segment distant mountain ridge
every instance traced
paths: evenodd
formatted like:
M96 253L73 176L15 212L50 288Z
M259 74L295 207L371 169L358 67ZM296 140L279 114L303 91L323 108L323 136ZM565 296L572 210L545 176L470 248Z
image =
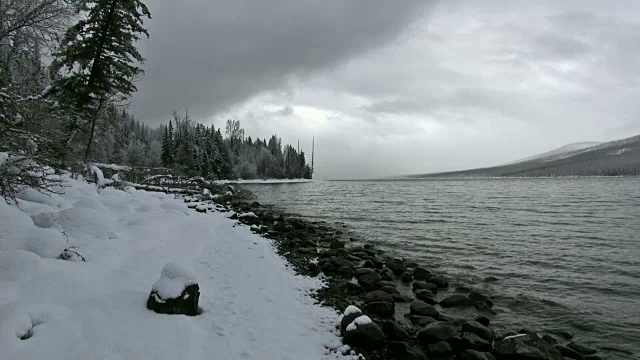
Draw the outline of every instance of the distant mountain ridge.
M529 161L541 159L546 158L544 159L555 158L561 156L565 156L572 153L583 150L591 148L596 146L602 144L602 142L580 142L566 145L561 147L547 152L523 159L511 163L509 164L514 164Z
M412 178L457 177L542 177L565 176L640 176L640 135L620 140L602 143L590 142L585 142L567 145L551 151L524 159L514 163L492 167L440 173L413 175L407 177Z

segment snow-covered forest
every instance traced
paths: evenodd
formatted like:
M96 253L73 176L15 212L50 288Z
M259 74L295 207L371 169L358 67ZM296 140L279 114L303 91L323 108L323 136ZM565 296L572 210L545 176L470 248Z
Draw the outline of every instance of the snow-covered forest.
M127 101L136 90L136 83L144 74L141 65L145 61L136 48L137 39L149 36L143 22L152 15L142 1L50 0L9 0L0 3L0 189L5 197L11 197L12 188L23 185L39 188L45 187L46 174L54 169L75 169L82 164L93 162L149 167L167 167L175 174L216 179L243 178L311 178L311 172L303 153L288 145L283 146L277 136L262 140L246 137L238 121L228 120L224 130L200 124L187 115L167 114L166 125L153 129L137 120L127 109Z

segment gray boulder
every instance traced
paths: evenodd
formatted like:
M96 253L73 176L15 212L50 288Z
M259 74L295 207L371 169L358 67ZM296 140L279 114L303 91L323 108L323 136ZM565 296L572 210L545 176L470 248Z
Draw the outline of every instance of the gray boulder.
M459 329L454 325L448 323L442 322L438 322L427 325L422 331L418 332L417 338L419 342L424 346L436 343L440 341L444 341L449 342L450 340L454 340L458 339L459 333Z
M401 327L394 321L384 321L381 326L383 332L387 337L388 339L393 340L400 341L404 341L410 338L410 335Z
M392 296L386 292L379 290L369 292L364 298L367 314L374 315L385 318L393 317L395 310L395 304L394 300Z
M389 294L400 294L400 293L395 286L382 286L380 289L380 290L388 293Z
M439 288L446 288L449 286L448 282L444 277L440 276L434 276L429 279L428 282L436 285L438 289Z
M377 291L372 291L366 294L364 298L364 302L366 303L379 302L388 302L393 303L394 301L391 295L386 292L379 290L375 290Z
M409 315L408 318L412 323L413 324L419 327L423 327L430 324L434 323L438 321L433 318L426 316L413 315Z
M405 303L412 302L414 299L408 296L403 295L399 294L390 294L396 303Z
M406 267L404 263L403 263L401 259L394 259L390 262L386 262L386 267L390 269L395 275L400 275L404 272L406 271Z
M452 353L452 349L450 344L445 341L439 341L433 344L429 344L428 347L429 351L433 354L440 355L444 355Z
M383 318L393 318L395 311L395 302L384 302L380 301L378 302L373 302L366 304L366 310L369 315L374 315Z
M406 284L411 283L414 279L412 275L408 272L403 272L400 278L402 283Z
M377 267L371 259L369 259L365 261L362 266L365 268L369 268L374 269Z
M415 294L417 299L422 301L431 305L436 305L436 300L432 297L434 296L432 292L428 290L417 290Z
M564 358L560 352L554 346L543 340L538 336L534 334L522 334L508 337L495 343L495 349L494 354L498 360L563 360Z
M490 352L493 350L492 346L492 342L483 339L477 335L473 333L468 332L464 332L460 342L462 347L482 352Z
M473 306L473 302L465 295L461 294L454 294L445 298L439 302L439 305L443 307L466 307Z
M374 269L370 268L359 268L354 271L354 276L359 277L370 273L375 271Z
M350 261L342 257L336 256L332 256L329 261L332 265L337 268L344 266L348 267L352 269L355 269L355 265Z
M490 320L487 316L480 314L476 314L475 316L474 314L473 320L485 326L489 326L490 324Z
M420 290L428 290L433 292L437 291L437 285L430 283L429 283L422 281L414 281L412 285L412 289L415 291Z
M494 332L483 325L475 321L470 321L462 324L462 332L468 332L473 333L477 335L483 339L491 342L494 338Z
M378 287L380 287L381 288L386 286L395 287L395 282L387 280L382 280L377 283Z
M387 268L383 268L385 269L380 270L380 274L383 280L389 281L393 281L395 278L394 272L391 270Z
M426 280L431 279L432 275L430 271L424 268L420 267L416 267L414 270L413 275L415 280Z
M358 282L365 290L370 291L378 289L377 283L382 279L380 275L376 272L371 272L371 273L363 275L358 278Z
M396 342L390 342L388 347L387 358L393 360L425 360L427 359L424 353L417 347L408 344L404 342L394 341Z
M338 268L338 273L343 277L347 279L351 279L353 276L353 269L347 266L342 266Z
M434 318L438 318L440 315L439 311L434 307L422 301L417 300L410 304L410 313L413 315L426 316Z

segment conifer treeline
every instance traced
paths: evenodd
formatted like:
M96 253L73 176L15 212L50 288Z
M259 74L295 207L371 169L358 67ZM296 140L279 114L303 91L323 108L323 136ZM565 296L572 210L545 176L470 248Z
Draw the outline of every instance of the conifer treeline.
M126 110L111 106L97 131L98 136L90 158L94 162L146 167L165 167L173 169L175 173L188 176L201 176L208 179L311 178L311 168L306 162L304 151L299 151L290 145L282 146L281 140L275 134L268 139L245 137L245 133L238 120L227 120L225 130L197 123L187 115L182 116L175 112L168 124L155 128L151 128L138 120Z
M224 138L220 128L215 129L213 125L208 127L192 121L188 116L182 117L174 112L174 120L158 129L162 132L161 161L163 166L176 169L181 173L193 176L201 176L207 178L225 179L234 178L250 179L261 178L311 178L311 169L306 162L304 152L299 152L289 144L282 149L281 140L275 134L268 140L246 138L238 120L227 120Z

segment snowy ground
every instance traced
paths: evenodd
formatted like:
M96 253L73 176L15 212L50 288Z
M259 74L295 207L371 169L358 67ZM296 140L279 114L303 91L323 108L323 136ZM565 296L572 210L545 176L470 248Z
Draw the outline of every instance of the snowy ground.
M127 192L104 188L99 194L93 185L70 179L64 195L45 196L28 190L21 197L21 211L0 201L0 359L29 359L308 359L341 357L329 349L342 345L334 329L340 317L332 310L314 305L308 294L321 284L315 279L297 276L275 252L269 240L252 234L246 226L237 226L222 213L201 214L187 208L183 202L165 194L131 190ZM175 262L190 269L200 283L202 315L198 316L160 315L146 309L146 301L152 286L167 262ZM87 262L77 262L55 259L62 250L74 245Z

